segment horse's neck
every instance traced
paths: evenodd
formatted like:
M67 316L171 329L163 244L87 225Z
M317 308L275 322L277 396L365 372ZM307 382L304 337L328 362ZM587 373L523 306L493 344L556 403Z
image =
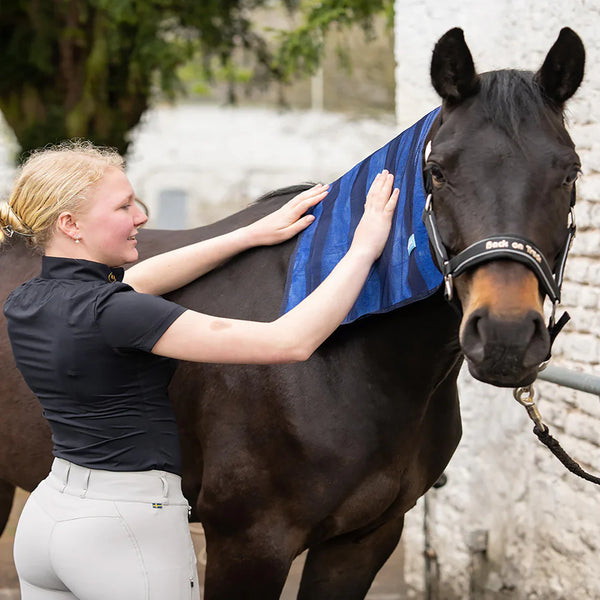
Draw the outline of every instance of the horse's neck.
M361 352L362 360L369 362L369 367L375 378L379 372L387 379L391 377L399 384L405 385L408 380L415 381L415 386L424 381L428 387L434 387L444 379L462 357L458 337L460 318L456 312L445 300L441 291L428 298L384 314L369 316L349 325L343 326L334 334L330 343L338 345L345 344Z

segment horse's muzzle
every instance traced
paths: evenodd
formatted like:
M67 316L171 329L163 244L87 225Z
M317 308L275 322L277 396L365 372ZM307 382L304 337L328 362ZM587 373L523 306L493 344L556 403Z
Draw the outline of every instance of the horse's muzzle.
M487 308L478 308L468 315L461 332L461 346L466 357L471 374L477 379L496 386L513 387L528 385L534 381L537 375L539 366L547 357L550 346L550 338L542 315L534 310L529 310L520 318L501 318L491 315Z

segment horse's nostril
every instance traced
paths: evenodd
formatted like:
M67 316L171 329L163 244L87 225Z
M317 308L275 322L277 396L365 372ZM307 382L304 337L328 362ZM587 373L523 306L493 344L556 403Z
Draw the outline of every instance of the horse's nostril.
M550 342L549 335L543 317L537 312L532 310L527 313L526 317L533 325L533 330L527 347L523 356L523 366L527 368L537 366L546 359L550 348Z
M483 309L476 309L469 317L463 329L461 343L463 351L469 360L476 362L482 362L485 357L485 337L483 329L481 327L483 319L487 318L487 310Z

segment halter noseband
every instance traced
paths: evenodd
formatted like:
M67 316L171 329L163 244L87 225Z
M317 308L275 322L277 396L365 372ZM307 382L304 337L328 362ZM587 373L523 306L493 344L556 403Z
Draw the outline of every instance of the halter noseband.
M424 181L427 197L423 213L423 221L427 230L436 263L444 278L446 300L450 301L454 300L454 278L479 264L499 259L507 259L520 262L532 270L552 303L552 312L548 326L551 344L569 319L569 315L565 312L558 321L555 321L556 308L560 302L563 277L567 258L576 230L574 208L576 200L576 193L574 183L571 196L569 221L567 227L567 238L553 271L543 253L530 241L520 237L511 235L488 237L472 244L451 258L448 257L448 252L441 239L437 225L433 208L433 186L430 172L425 172ZM430 146L429 141L424 159L426 160Z

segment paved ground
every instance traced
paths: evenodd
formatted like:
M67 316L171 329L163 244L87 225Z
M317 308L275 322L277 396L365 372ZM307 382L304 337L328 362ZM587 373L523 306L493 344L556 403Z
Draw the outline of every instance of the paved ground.
M20 600L20 595L18 591L18 582L12 558L12 543L18 515L26 498L26 494L20 491L17 496L9 524L5 533L0 539L0 600ZM399 547L379 574L374 583L368 596L368 600L400 600L403 587L402 578L402 553ZM280 600L294 600L297 592L304 556L300 556L294 563ZM191 528L193 540L198 554L200 570L200 577L202 578L202 567L204 546L201 526L193 524Z

